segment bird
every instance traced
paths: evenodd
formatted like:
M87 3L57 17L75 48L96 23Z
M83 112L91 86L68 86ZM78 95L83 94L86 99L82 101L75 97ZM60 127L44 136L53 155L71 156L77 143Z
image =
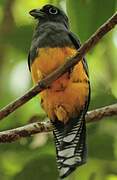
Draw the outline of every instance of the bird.
M69 175L79 166L86 163L87 155L86 134L86 130L85 115L88 109L89 104L90 100L90 82L89 77L88 66L85 57L83 57L78 64L77 64L52 83L48 88L44 90L40 93L41 101L41 105L51 122L54 128L53 133L55 143L56 151L56 158L59 176L62 179ZM40 9L33 9L28 13L35 19L37 23L32 36L32 40L29 52L28 59L28 63L29 69L31 73L32 79L35 84L40 81L62 65L70 58L74 56L78 51L81 45L79 39L70 29L69 21L68 17L65 12L61 9L57 7L50 4L46 4Z

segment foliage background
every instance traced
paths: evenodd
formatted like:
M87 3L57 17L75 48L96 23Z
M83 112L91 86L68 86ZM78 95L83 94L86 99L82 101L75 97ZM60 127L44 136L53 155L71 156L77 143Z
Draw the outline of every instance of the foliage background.
M97 28L115 12L116 8L116 0L62 0L0 0L0 106L1 108L16 98L24 94L32 85L30 75L27 64L27 56L35 23L33 19L29 16L28 11L34 8L40 7L47 3L51 3L55 5L60 6L66 11L67 11L69 16L72 30L78 35L83 43ZM56 180L58 176L55 159L55 148L51 134L40 134L28 139L21 139L20 141L10 144L0 144L0 180L38 180L43 178L43 180ZM77 169L77 171L68 179L77 180L117 180L117 117L113 118L109 118L100 122L88 125L87 126L88 132L87 130L88 147L89 151L87 164ZM117 29L115 28L112 32L108 33L92 51L87 54L90 76L92 92L90 107L92 109L115 103L117 103ZM1 122L0 123L0 131L17 127L26 124L31 116L36 114L45 115L39 104L37 96L14 113Z

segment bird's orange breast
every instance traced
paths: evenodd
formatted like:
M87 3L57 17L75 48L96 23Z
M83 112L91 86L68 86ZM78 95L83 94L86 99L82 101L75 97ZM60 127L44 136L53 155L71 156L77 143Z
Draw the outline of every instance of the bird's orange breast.
M42 106L48 115L51 120L53 120L57 119L60 121L66 122L72 117L78 116L78 115L80 111L83 107L84 106L89 93L89 87L88 78L85 71L81 60L71 71L66 73L60 77L60 78L53 82L51 86L47 89L40 93L42 101ZM56 69L76 53L76 50L72 48L68 47L61 48L57 47L58 48L40 48L39 51L38 55L33 62L31 68L32 77L34 82L36 83L42 79Z

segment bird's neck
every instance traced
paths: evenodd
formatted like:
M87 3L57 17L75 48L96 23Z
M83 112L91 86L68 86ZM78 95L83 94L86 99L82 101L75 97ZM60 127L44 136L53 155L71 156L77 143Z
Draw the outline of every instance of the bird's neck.
M50 22L41 23L43 24L38 24L35 31L33 35L33 44L36 44L39 48L44 47L55 47L59 46L60 47L64 47L66 44L70 46L72 45L72 43L69 38L68 36L68 32L69 30L65 27L63 23L52 22L48 21Z
M46 32L55 31L53 32L60 31L68 31L68 27L67 29L65 25L64 24L64 23L57 22L53 22L47 21L48 22L38 23L35 29L35 31L34 36L38 34L42 34Z

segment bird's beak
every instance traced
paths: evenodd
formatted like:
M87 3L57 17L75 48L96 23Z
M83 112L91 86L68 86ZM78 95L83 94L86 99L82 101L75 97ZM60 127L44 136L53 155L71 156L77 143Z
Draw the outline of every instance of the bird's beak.
M30 11L29 14L34 17L36 18L41 17L42 17L46 14L39 9L34 9Z

